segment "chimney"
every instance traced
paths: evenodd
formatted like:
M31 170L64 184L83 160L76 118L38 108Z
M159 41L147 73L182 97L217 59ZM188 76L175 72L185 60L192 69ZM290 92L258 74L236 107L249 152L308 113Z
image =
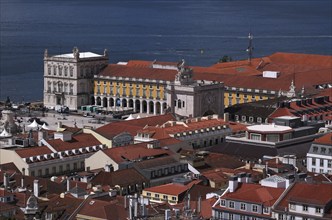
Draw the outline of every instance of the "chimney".
M34 180L33 184L34 194L35 197L39 197L40 190L39 187L39 180Z
M238 182L240 183L241 182L245 182L245 179L246 173L242 172L238 174Z
M61 129L62 127L62 123L63 122L59 121L56 123L58 124L57 129Z
M39 130L38 133L38 146L42 146L42 143L41 142L43 139L46 140L48 139L48 136L47 131L41 130Z
M67 191L70 191L70 179L68 177L66 183L67 187Z
M24 176L22 174L21 183L21 188L24 188L25 186L24 180Z
M9 176L5 171L4 176L4 187L5 189L9 188Z
M110 164L106 164L104 168L105 172L110 172L114 171L114 169L112 165Z
M238 177L236 176L231 176L229 179L229 190L231 193L236 191L236 190L238 186Z
M165 220L167 220L171 219L171 210L170 209L166 209L165 212Z
M294 183L294 175L292 174L290 174L286 176L286 187L285 185L286 189L290 186L290 185L293 181Z
M229 122L229 113L224 113L224 120L225 122Z
M201 203L202 199L201 194L198 198L197 209L197 213L201 213Z
M245 179L246 184L247 183L251 183L252 182L251 175L250 173L247 173Z

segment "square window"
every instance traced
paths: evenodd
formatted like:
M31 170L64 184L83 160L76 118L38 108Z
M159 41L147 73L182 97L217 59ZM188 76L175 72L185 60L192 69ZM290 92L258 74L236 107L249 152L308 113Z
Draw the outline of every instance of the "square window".
M234 202L230 201L229 204L229 208L234 208Z
M225 206L226 205L226 201L225 200L221 200L220 202L220 206Z
M258 212L258 206L257 205L253 205L252 208L253 213L254 212Z
M241 203L240 209L242 210L246 210L246 204L245 203Z
M307 205L303 205L303 211L308 211L308 206Z

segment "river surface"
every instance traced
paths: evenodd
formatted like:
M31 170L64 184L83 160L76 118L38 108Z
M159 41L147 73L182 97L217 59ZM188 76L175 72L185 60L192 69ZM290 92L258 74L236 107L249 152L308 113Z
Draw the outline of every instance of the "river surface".
M141 60L178 61L184 58L189 65L209 66L216 62L224 55L228 55L235 59L246 59L247 55L245 51L248 45L247 34L252 31L254 38L254 57L269 55L278 51L285 52L323 54L332 55L332 1L328 0L297 1L239 0L216 0L212 1L200 0L194 1L176 0L136 0L128 1L98 0L94 1L88 0L0 0L0 100L4 100L8 96L15 101L22 101L41 100L43 92L43 54L46 47L50 54L70 53L74 46L79 47L80 51L89 51L101 54L106 47L110 52L110 63L132 59Z

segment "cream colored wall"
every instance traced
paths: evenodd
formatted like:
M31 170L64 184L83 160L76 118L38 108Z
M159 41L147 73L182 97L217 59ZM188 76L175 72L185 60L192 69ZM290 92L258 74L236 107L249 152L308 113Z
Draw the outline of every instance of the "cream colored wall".
M3 164L13 162L21 172L24 167L26 171L26 176L27 174L28 168L28 164L23 161L21 157L17 155L15 151L11 150L0 149L0 164Z
M106 138L94 131L90 129L85 129L87 128L83 129L83 133L92 134L97 140L103 144L105 144L108 148L112 148L112 140L110 140Z
M113 165L114 169L114 171L118 170L119 168L118 164L116 163L103 152L101 151L99 151L97 152L88 158L85 159L85 169L86 171L88 166L90 170L91 170L103 168L106 164L111 165L109 164Z
M142 195L147 198L149 198L149 200L153 202L157 202L160 203L165 201L164 196L167 196L167 199L169 203L173 204L177 204L178 202L178 196L169 194L165 194L152 192L147 190L143 190ZM172 197L176 197L175 203L171 203L172 199ZM156 197L154 196L157 194L159 194L159 199L155 200ZM147 196L147 193L151 193L151 196Z

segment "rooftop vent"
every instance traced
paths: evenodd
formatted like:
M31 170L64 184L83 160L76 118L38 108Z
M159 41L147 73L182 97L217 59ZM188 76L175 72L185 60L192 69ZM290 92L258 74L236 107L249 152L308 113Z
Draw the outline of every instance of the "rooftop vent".
M280 76L280 72L274 71L263 71L263 77L266 78L278 78Z

